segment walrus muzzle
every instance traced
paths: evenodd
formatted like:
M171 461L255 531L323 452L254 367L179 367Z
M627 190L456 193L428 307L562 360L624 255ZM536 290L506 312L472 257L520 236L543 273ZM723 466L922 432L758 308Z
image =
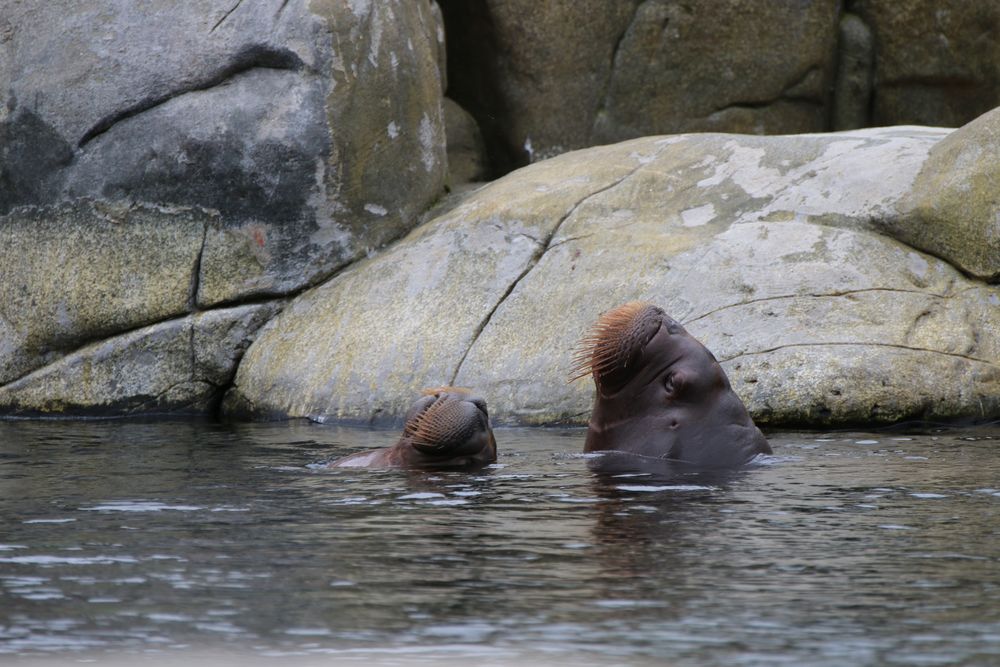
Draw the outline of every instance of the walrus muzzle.
M481 448L475 435L489 431L488 416L485 403L482 399L462 396L454 392L440 392L422 398L411 409L405 424L403 437L408 438L414 449L431 456L458 456L473 453Z

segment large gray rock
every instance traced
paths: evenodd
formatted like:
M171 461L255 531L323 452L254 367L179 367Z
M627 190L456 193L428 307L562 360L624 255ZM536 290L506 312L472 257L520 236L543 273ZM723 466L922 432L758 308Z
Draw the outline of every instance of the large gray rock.
M861 17L876 36L874 67L875 86L870 123L874 125L907 124L962 125L1000 104L1000 5L994 2L970 2L966 0L857 0L851 9Z
M822 0L806 3L765 3L737 0L709 3L680 2L676 0L589 0L573 3L524 0L446 0L442 3L449 21L449 47L452 51L450 95L478 115L487 133L497 134L513 165L539 160L568 150L645 135L698 131L757 132L761 133L819 131L826 129L826 104L836 64L838 5L837 0Z
M1000 412L1000 289L963 275L953 264L902 243L893 235L930 152L949 135L942 129L902 127L828 135L765 137L704 134L644 139L566 154L525 168L471 194L462 203L385 252L301 297L267 327L247 352L226 403L232 412L261 416L368 419L397 415L420 387L445 383L476 387L488 400L495 419L519 423L584 422L590 409L591 382L567 383L573 347L601 312L631 299L646 299L664 307L717 354L756 419L771 425L833 425L885 423L908 419L996 418ZM980 253L975 242L956 249L955 265ZM970 181L989 165L966 164Z
M260 326L277 312L279 303L266 303L213 310L158 323L87 345L34 372L0 388L0 411L7 415L30 416L113 416L159 414L204 414L214 412L226 386L230 383L238 361Z
M993 283L1000 282L1000 109L988 113L956 131L935 146L902 206L904 214L888 221L892 234L909 244L946 259L968 274Z
M959 127L1000 103L1000 4L962 0L878 0L789 2L648 0L582 0L578 2L538 2L531 0L441 0L449 30L450 95L473 113L481 123L493 158L502 171L568 150L647 135L703 131L773 134L852 129L857 127L911 124Z
M46 205L82 197L204 207L220 213L206 239L196 304L206 307L255 295L288 293L313 282L408 229L441 191L445 172L437 25L429 1L246 2L227 0L192 2L82 2L66 0L9 4L3 16L10 29L2 43L0 85L0 215L19 205Z
M187 391L163 390L189 382L184 329L246 300L257 304L236 345L216 325L195 336L197 355L217 348L241 352L280 297L300 291L411 229L442 192L447 171L441 101L442 28L439 14L431 0L358 0L245 2L241 0L69 2L8 2L0 14L0 335L0 412L75 412L135 411L140 398L159 410L212 404ZM171 342L162 356L129 352L147 344L134 332L155 325L151 340ZM82 349L111 344L81 365ZM88 376L106 378L81 383L78 369L86 367ZM119 370L136 381L107 379ZM240 354L227 355L231 375Z

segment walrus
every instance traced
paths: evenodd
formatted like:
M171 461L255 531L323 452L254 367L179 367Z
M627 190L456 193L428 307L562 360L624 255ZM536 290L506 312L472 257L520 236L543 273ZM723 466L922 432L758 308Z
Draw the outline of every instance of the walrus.
M591 330L581 341L574 356L573 380L592 375L596 390L584 448L585 452L616 452L629 454L629 464L633 466L644 457L652 463L667 461L703 469L729 469L741 467L756 456L772 452L767 440L752 420L744 404L732 389L727 376L712 353L659 307L645 302L629 302L602 315Z
M401 468L423 470L473 469L494 463L497 458L496 442L491 428L486 404L483 399L462 388L442 387L424 390L424 395L412 404L406 415L403 431L396 443L392 446L354 454L327 464L328 468L353 467L378 468Z

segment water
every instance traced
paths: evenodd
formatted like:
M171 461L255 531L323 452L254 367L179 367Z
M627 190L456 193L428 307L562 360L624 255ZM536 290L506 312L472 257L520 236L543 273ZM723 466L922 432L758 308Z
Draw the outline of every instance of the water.
M399 471L321 470L316 464L346 453L392 442L394 433L299 423L230 426L187 422L0 422L0 664L88 661L189 663L230 658L238 664L360 664L997 665L1000 657L1000 427L918 433L777 434L771 437L776 456L730 480L654 480L640 476L603 479L589 472L581 430L498 429L499 464L480 473L408 474Z

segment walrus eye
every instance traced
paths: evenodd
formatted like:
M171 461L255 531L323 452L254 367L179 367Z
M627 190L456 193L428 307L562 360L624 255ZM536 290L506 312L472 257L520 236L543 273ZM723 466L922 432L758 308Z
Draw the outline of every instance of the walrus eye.
M673 399L683 392L687 382L687 378L685 372L669 372L664 381L664 387L666 391L668 399Z
M669 373L666 378L664 384L666 390L669 396L673 396L676 391L675 377L676 373Z
M678 335L681 331L680 325L675 322L671 322L667 327L667 332L672 335Z

